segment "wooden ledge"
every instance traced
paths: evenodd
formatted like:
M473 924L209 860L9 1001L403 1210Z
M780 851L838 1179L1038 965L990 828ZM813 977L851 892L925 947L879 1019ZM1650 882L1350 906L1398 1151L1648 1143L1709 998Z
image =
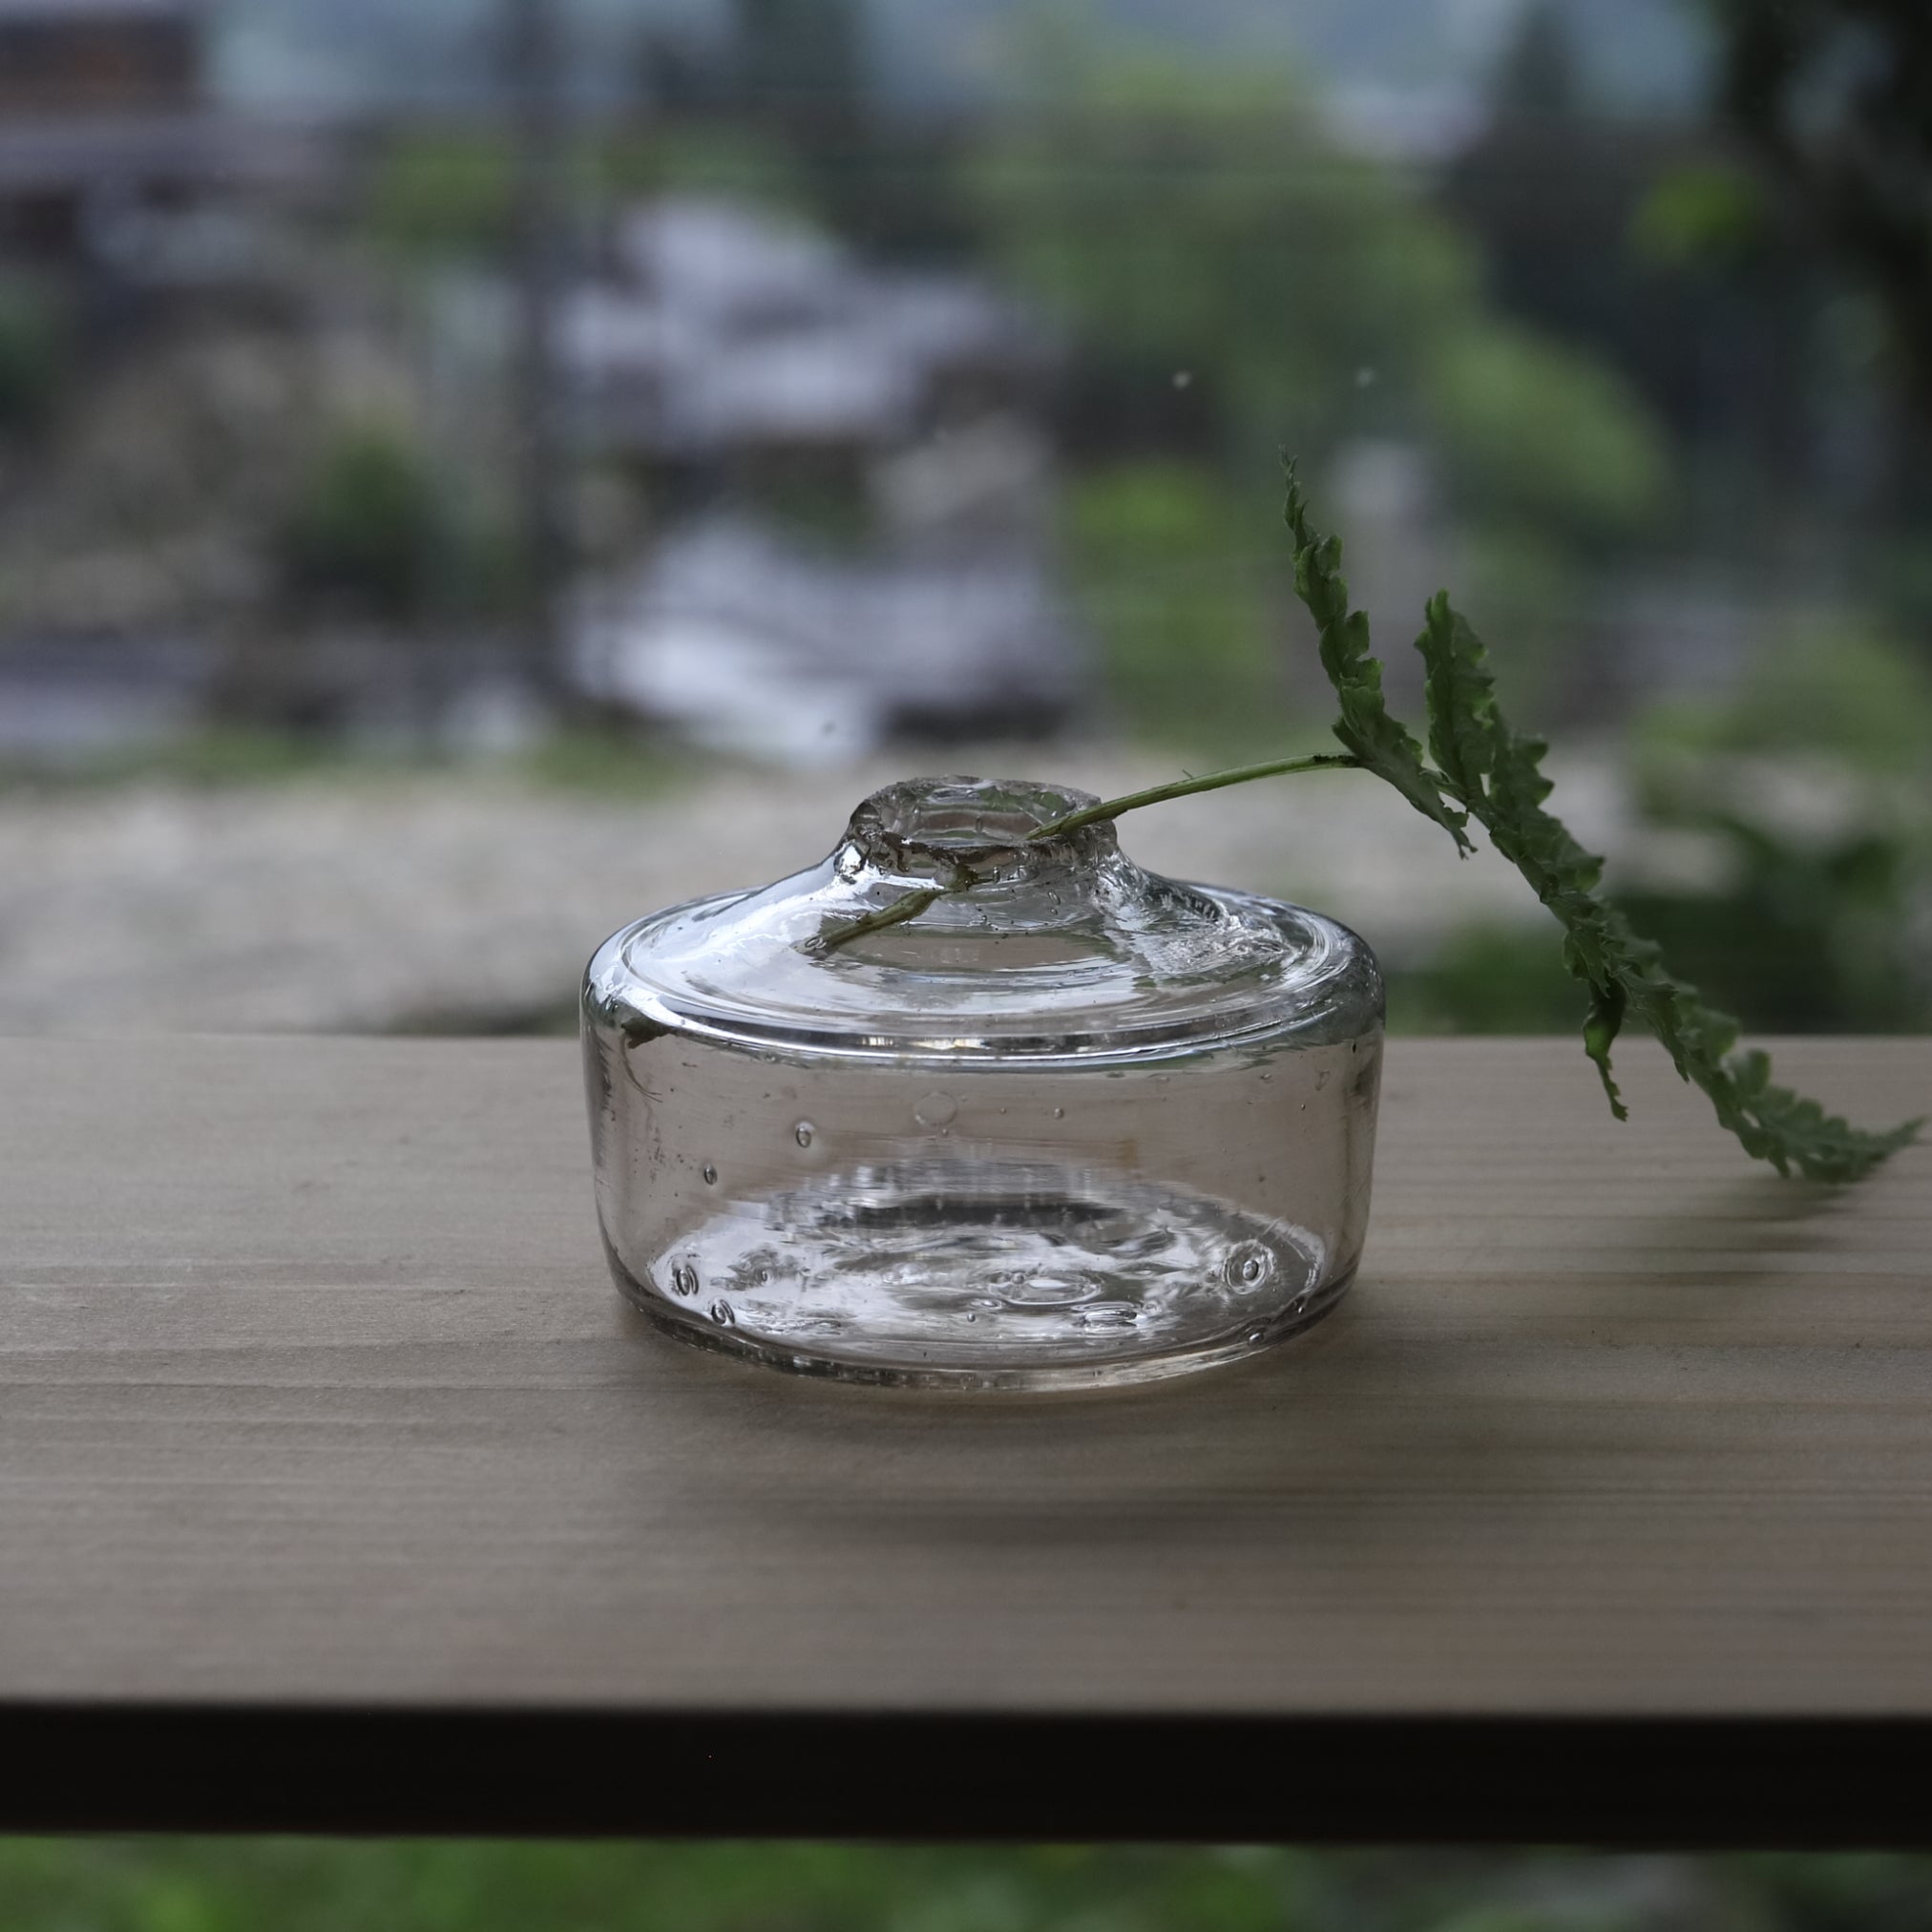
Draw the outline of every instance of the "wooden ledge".
M1598 1842L1925 1842L1916 1774L1932 1741L1932 1152L1914 1148L1859 1190L1788 1185L1748 1164L1646 1046L1627 1051L1633 1123L1612 1123L1569 1042L1397 1041L1390 1048L1371 1250L1343 1310L1308 1337L1243 1368L1121 1395L971 1400L880 1395L773 1376L664 1342L617 1302L595 1238L576 1051L569 1043L282 1040L0 1042L0 1825L1261 1838L1557 1838ZM1784 1046L1780 1074L1874 1124L1927 1109L1932 1040L1838 1040Z

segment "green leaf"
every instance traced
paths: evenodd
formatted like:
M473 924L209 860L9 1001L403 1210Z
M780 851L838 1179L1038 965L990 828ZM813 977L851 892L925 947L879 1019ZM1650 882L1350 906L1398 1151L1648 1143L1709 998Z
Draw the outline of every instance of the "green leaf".
M1544 743L1511 728L1497 704L1485 646L1443 592L1430 599L1417 645L1424 662L1430 766L1416 737L1388 712L1365 614L1350 609L1338 538L1318 536L1309 524L1307 501L1292 463L1288 467L1287 522L1295 542L1295 588L1317 625L1322 661L1341 710L1334 730L1350 756L1287 759L1174 781L1111 799L1038 829L1033 837L1058 836L1152 804L1268 776L1355 765L1374 770L1469 851L1468 823L1479 822L1498 852L1516 867L1562 928L1564 965L1587 991L1583 1041L1618 1120L1628 1117L1612 1072L1611 1052L1627 1021L1633 1017L1656 1035L1680 1074L1707 1093L1719 1121L1752 1156L1820 1182L1856 1181L1918 1135L1919 1120L1879 1134L1862 1130L1771 1080L1769 1060L1760 1052L1732 1053L1738 1025L1664 970L1659 950L1597 892L1603 867L1544 806L1552 786L1542 770ZM913 890L800 944L825 955L854 938L916 918L944 895L973 889L976 877L963 869L956 878Z
M1307 503L1292 463L1287 466L1286 520L1293 538L1296 592L1317 625L1320 659L1338 698L1341 716L1333 729L1348 753L1395 787L1416 809L1446 829L1462 853L1472 852L1464 814L1455 809L1423 762L1421 748L1411 733L1388 713L1382 690L1382 667L1370 650L1367 615L1350 610L1348 586L1340 572L1341 543L1337 537L1317 538L1307 524Z
M1613 1074L1610 1050L1622 1028L1628 1006L1628 996L1621 984L1612 979L1602 982L1588 981L1589 999L1583 1029L1586 1053L1595 1064L1612 1113L1621 1122L1629 1116Z
M1287 519L1294 539L1297 590L1321 631L1322 660L1342 708L1335 733L1364 765L1396 785L1412 803L1449 828L1465 849L1468 820L1480 824L1498 852L1515 866L1563 929L1564 964L1587 991L1583 1040L1617 1119L1628 1117L1612 1072L1611 1050L1631 1016L1656 1035L1682 1077L1706 1092L1720 1122L1753 1156L1816 1181L1846 1182L1860 1178L1917 1135L1919 1121L1879 1134L1862 1130L1770 1080L1770 1061L1761 1052L1732 1053L1738 1026L1665 970L1659 950L1597 892L1603 867L1544 806L1551 788L1542 769L1544 742L1513 731L1497 704L1486 648L1444 592L1430 599L1417 646L1424 662L1431 770L1414 739L1382 704L1380 665L1370 652L1366 618L1348 611L1337 540L1317 536L1308 521L1306 496L1290 466Z
M1449 603L1447 594L1439 591L1425 606L1425 627L1416 645L1425 661L1429 751L1451 789L1464 797L1480 790L1493 765L1496 747L1496 718L1492 679L1481 641Z

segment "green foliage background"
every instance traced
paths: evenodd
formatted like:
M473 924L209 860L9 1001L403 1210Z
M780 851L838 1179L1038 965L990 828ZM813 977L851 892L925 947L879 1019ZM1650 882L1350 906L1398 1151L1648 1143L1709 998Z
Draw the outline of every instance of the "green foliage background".
M1334 139L1312 93L1292 71L1266 63L1231 66L1098 35L1078 14L1040 15L1010 57L1012 102L1003 122L969 165L992 259L1075 332L1081 349L1118 366L1124 383L1160 383L1177 374L1203 388L1212 416L1211 456L1242 480L1270 475L1283 445L1318 463L1343 433L1415 435L1438 454L1444 491L1468 518L1522 521L1557 539L1587 543L1640 535L1663 521L1672 494L1666 434L1628 384L1601 362L1494 313L1468 242L1385 166Z
M45 422L54 407L67 365L64 318L58 297L40 283L19 274L0 274L0 435L35 430Z
M0 1840L0 1922L10 1932L1922 1932L1932 1921L1932 1859L1891 1856L1632 1858L1555 1852L1221 1850L1159 1848L888 1848L793 1843L554 1844L257 1839Z
M1077 410L1061 537L1119 720L1146 741L1233 763L1321 718L1293 719L1288 685L1290 575L1278 533L1265 515L1281 448L1293 448L1315 481L1345 441L1386 436L1425 452L1435 495L1455 527L1459 573L1494 626L1511 688L1534 696L1607 575L1667 538L1679 491L1671 439L1626 380L1596 357L1503 317L1487 298L1475 251L1459 228L1393 170L1334 136L1315 93L1291 69L1268 61L1236 66L1101 32L1082 10L1034 12L1007 52L1007 109L963 163L986 257L1064 330Z
M1089 627L1102 645L1105 682L1122 724L1139 737L1231 758L1250 748L1278 749L1289 707L1278 619L1284 602L1279 531L1267 500L1235 489L1209 466L1164 457L1100 466L1070 480L1062 514L1061 546Z

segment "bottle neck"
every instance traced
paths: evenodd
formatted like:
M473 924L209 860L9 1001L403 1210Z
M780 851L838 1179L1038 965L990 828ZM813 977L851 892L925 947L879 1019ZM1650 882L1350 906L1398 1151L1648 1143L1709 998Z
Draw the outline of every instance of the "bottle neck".
M1096 802L1090 793L1025 782L950 777L903 781L872 793L854 810L834 861L841 875L850 879L868 872L955 892L995 886L1051 889L1071 896L1090 893L1110 862L1120 862L1117 837L1110 822L1043 838L1035 836L1040 828Z

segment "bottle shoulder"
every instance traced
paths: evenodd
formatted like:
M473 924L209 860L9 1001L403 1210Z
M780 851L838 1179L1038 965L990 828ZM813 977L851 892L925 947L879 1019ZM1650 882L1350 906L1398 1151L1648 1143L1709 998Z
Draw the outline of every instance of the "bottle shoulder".
M1308 909L1233 890L1172 881L1143 871L1120 851L1111 824L1037 840L1028 832L1092 801L1058 787L950 778L909 782L866 799L825 862L765 888L693 901L640 919L612 935L592 958L585 979L585 1012L610 1026L681 1033L762 1049L941 1059L1133 1057L1186 1052L1293 1028L1313 1041L1354 1037L1380 1026L1383 989L1372 952L1354 932ZM903 915L867 925L890 909Z

